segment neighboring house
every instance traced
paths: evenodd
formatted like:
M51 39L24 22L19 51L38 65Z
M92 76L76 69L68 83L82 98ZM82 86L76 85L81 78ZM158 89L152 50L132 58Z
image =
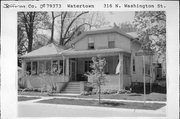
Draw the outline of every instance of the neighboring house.
M57 89L58 92L62 92L63 87L69 82L69 84L64 92L68 92L73 93L73 90L80 90L75 92L83 91L85 82L89 80L84 74L91 71L90 65L92 62L91 60L93 56L100 56L106 58L106 65L104 71L107 75L107 81L103 89L123 89L129 87L133 84L143 84L143 61L141 56L135 56L135 53L140 50L141 44L138 40L137 35L134 35L134 33L125 33L121 31L116 27L111 28L113 29L98 30L94 31L89 31L85 32L78 36L69 43L73 46L67 49L64 47L59 47L56 43L52 43L31 52L23 56L22 57L22 65L23 73L24 75L26 70L31 75L26 77L26 78L30 79L32 87L40 87L43 81L39 77L40 73L46 72L46 76L44 77L46 80L51 79L58 88ZM145 59L145 65L146 83L153 82L151 69L152 57L146 56ZM121 72L119 76L119 74L115 74L117 65L121 60ZM80 89L72 89L75 84Z

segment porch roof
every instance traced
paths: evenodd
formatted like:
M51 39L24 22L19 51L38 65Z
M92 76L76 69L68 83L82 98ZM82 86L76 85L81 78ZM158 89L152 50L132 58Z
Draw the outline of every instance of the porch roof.
M130 53L130 51L126 51L122 49L118 48L113 48L109 49L100 49L86 50L76 50L74 49L66 50L62 52L61 51L62 55L71 57L76 56L85 56L96 55L100 54L101 55L102 54L109 55L107 54L111 55L113 53L118 53L123 52Z
M29 53L22 56L22 58L38 57L46 56L50 56L57 55L65 49L64 47L60 47L55 44L56 43L52 43L50 44L49 44L40 48Z

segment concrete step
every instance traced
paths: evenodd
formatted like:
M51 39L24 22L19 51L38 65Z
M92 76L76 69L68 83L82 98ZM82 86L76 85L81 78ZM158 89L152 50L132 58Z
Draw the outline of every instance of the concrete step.
M68 94L68 93L71 94L80 94L81 92L80 91L74 92L70 91L66 91L61 93Z
M80 94L80 82L69 82L67 86L64 90L64 91L61 92L63 93L69 93Z
M67 85L79 85L81 84L70 83Z
M80 90L80 88L67 87L67 88L64 89L66 90Z

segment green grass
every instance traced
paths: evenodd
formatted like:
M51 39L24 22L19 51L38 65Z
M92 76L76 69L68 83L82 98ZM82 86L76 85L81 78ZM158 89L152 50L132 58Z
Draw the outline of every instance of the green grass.
M165 106L165 104L151 103L146 103L145 105L142 103L126 102L118 102L106 101L102 101L100 105L98 102L99 101L87 100L89 101L85 100L81 100L69 99L64 99L52 98L54 99L44 100L39 101L36 103L42 103L55 104L59 104L74 105L87 106L91 106L106 107L121 108L137 109L155 110L160 108L164 106Z
M132 100L143 101L144 97L144 95L142 94L132 93L130 94L102 94L101 97L103 99L119 99L128 100ZM150 94L146 94L146 100L149 101L166 101L166 94L158 93L152 93ZM47 93L33 92L24 92L20 94L23 95L38 96L48 96ZM83 96L85 95L73 96L72 95L70 96L66 95L66 97L71 97L84 98L91 98L98 99L98 95L93 95ZM57 96L55 92L52 96L54 96L65 97L65 96L58 95Z
M18 96L18 101L25 101L37 99L40 99L40 97L28 97L22 96Z

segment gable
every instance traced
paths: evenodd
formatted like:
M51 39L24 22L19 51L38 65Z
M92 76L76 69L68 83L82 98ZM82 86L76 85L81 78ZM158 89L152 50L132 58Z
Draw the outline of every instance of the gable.
M108 46L108 42L110 41L114 41L114 43L115 47L113 48L120 48L124 50L128 50L129 51L130 49L131 39L121 34L120 34L117 32L111 31L113 32L103 32L91 34L87 34L87 33L84 35L80 36L80 39L75 41L74 44L75 49L78 50L87 50L88 48L88 44L90 40L94 41L94 45L95 49L104 49L109 48Z
M81 40L88 35L105 34L112 33L117 33L131 40L135 39L134 35L135 36L137 37L138 36L133 34L135 33L126 33L122 31L118 28L115 27L111 29L100 30L88 31L84 32L73 40L72 42L71 40L71 44L74 44L80 40Z

